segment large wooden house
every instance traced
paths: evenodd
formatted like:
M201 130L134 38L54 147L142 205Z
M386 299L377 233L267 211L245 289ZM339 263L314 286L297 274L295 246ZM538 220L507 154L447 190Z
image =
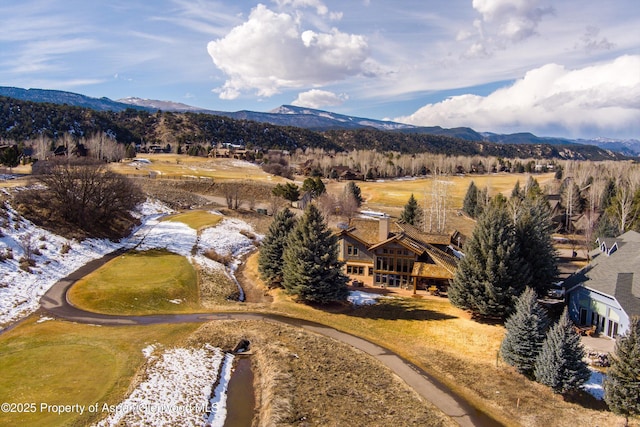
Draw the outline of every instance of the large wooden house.
M407 223L392 221L388 218L372 219L357 218L351 220L349 224L338 233L339 241L339 259L345 263L345 273L352 279L369 286L400 287L416 290L434 286L441 291L446 291L449 282L452 278L456 268L457 258L451 254L452 243L450 234L434 234L424 233Z

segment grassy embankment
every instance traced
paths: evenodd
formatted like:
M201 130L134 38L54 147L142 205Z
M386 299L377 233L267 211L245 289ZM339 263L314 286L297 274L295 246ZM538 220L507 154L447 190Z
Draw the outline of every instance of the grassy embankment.
M96 413L72 413L59 415L41 408L41 404L60 405L90 405L98 403L101 410L103 404L115 405L120 402L136 376L144 374L145 359L141 350L152 343L171 348L179 344L200 325L187 324L114 327L102 327L59 321L37 322L39 316L32 316L12 330L0 335L0 401L12 403L36 403L36 413L13 413L3 412L0 417L0 426L34 425L43 426L58 426L62 425L81 426L88 425L107 415L100 410Z

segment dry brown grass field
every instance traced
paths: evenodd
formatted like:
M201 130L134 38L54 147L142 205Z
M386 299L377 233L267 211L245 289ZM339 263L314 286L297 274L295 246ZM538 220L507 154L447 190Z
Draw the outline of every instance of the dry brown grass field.
M126 175L135 176L147 176L151 174L159 178L211 178L215 180L256 180L277 183L286 181L283 178L267 174L258 166L248 162L223 158L211 158L172 154L140 154L135 160L145 159L151 162L150 164L139 162L125 161L109 165L113 170Z
M361 189L363 198L368 206L382 210L386 208L396 209L402 207L408 200L412 193L422 207L425 200L429 203L434 181L433 177L412 179L386 180L358 182L358 185ZM446 182L449 189L447 196L448 203L452 209L460 209L469 184L473 181L477 187L481 189L487 187L490 197L500 193L509 195L518 180L521 186L525 184L529 176L533 176L543 188L553 180L553 173L537 174L516 174L498 173L498 174L446 176L439 180ZM342 183L330 184L329 188L341 189L345 184Z

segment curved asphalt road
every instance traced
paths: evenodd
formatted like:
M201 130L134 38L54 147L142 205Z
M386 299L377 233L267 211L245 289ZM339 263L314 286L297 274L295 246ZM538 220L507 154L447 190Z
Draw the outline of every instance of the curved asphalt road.
M350 345L373 356L389 368L419 394L457 422L460 426L467 427L476 426L483 427L498 426L502 425L485 414L478 411L459 397L450 392L447 388L431 377L423 370L383 347L363 339L320 324L298 319L275 315L256 313L220 313L174 314L139 316L123 316L99 314L85 311L71 305L67 299L67 292L75 282L107 262L125 252L120 250L88 263L52 286L41 299L41 307L54 316L75 322L115 326L203 322L219 320L262 320L287 324L327 336Z

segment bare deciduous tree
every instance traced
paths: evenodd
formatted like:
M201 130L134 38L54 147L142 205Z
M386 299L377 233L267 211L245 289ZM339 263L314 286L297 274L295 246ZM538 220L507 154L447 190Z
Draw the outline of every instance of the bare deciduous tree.
M43 202L48 204L50 210L67 221L86 231L91 231L108 229L116 221L128 215L133 208L144 199L142 193L136 185L126 177L108 170L104 165L80 159L76 160L65 159L61 161L38 162L37 177L48 189L44 193Z

